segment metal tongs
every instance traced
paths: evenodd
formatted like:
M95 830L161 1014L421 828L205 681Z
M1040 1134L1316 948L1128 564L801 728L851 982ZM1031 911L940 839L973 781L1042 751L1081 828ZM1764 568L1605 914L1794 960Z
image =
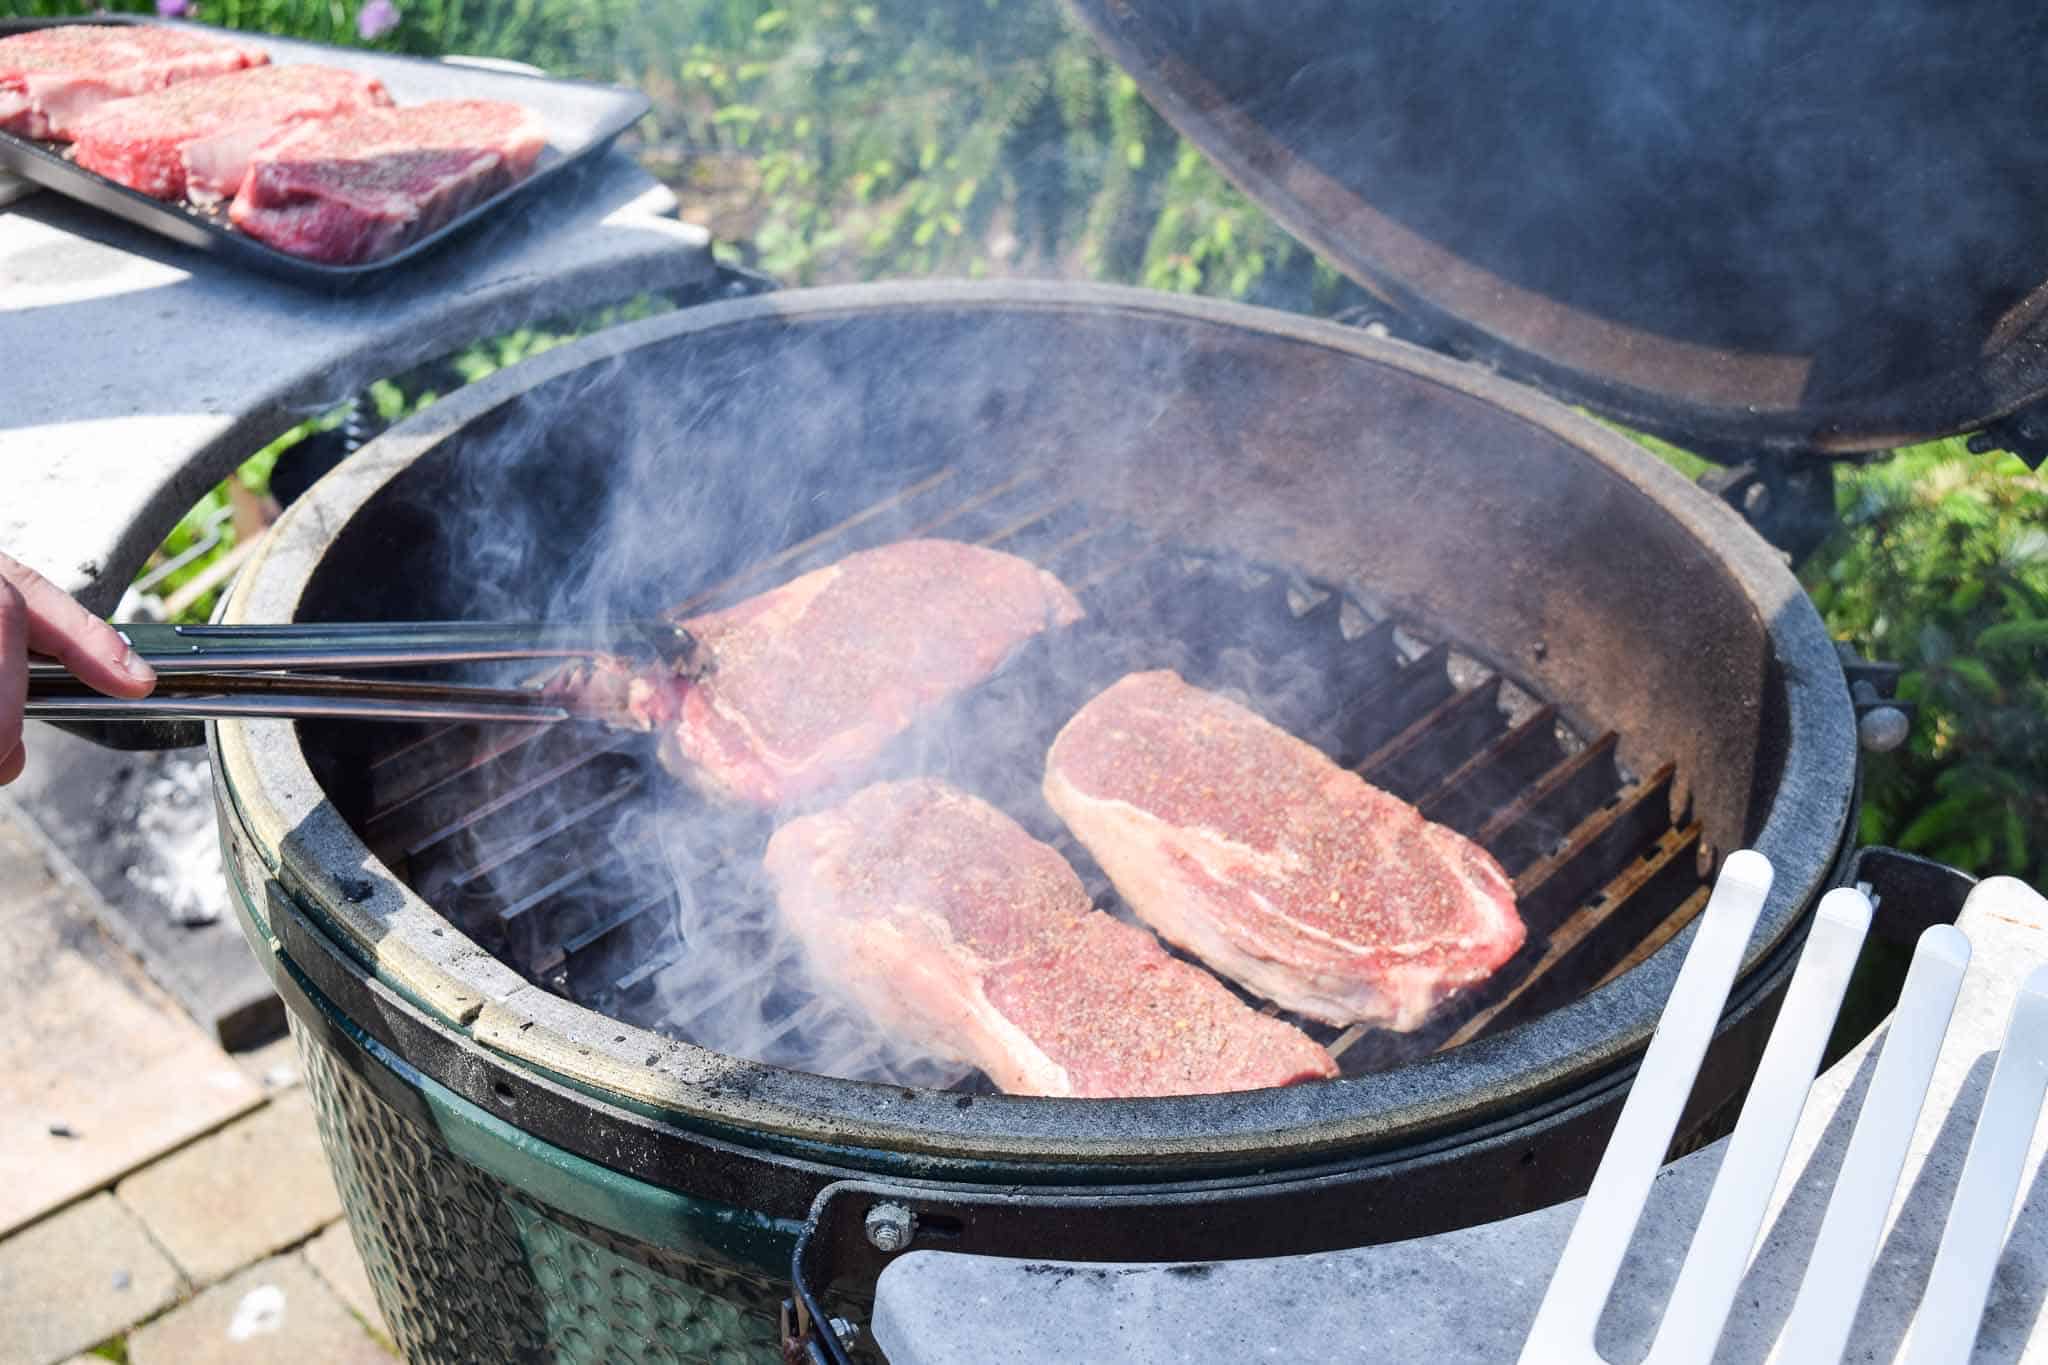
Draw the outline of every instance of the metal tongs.
M399 721L509 721L546 725L577 718L612 723L620 718L600 704L540 690L342 676L360 671L488 662L616 657L632 662L681 666L691 658L696 643L683 628L667 622L560 624L533 623L405 622L271 625L123 625L116 628L159 675L153 695L135 700L105 697L85 686L57 662L30 660L26 714L53 720L160 720L170 718L309 718Z

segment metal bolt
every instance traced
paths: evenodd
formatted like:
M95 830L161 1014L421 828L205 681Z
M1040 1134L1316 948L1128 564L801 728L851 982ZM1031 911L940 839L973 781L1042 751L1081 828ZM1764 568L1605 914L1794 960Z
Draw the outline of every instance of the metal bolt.
M872 1246L885 1253L895 1253L909 1244L915 1228L915 1218L910 1209L898 1203L881 1203L872 1207L867 1214L864 1223L866 1234Z
M1906 715L1896 707L1881 706L1866 711L1858 718L1857 727L1860 747L1873 752L1889 752L1901 746L1909 736L1910 723Z

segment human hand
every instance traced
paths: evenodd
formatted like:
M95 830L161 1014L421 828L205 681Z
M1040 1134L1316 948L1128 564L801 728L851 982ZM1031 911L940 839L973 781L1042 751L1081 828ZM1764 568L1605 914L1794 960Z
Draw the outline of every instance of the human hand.
M56 659L87 685L110 696L136 698L150 694L157 676L118 633L40 575L7 556L0 553L0 787L10 783L21 773L27 759L22 737L29 651Z

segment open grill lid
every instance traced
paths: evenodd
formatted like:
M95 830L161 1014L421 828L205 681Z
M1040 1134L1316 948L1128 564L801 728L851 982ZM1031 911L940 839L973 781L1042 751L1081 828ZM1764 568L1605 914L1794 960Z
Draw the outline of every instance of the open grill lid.
M1356 4L1345 0L1068 0L1074 10L1167 118L1293 232L1442 345L1619 420L1704 447L1845 453L1975 429L2048 393L2048 89L2036 68L2048 41L2048 11L2032 4L1841 0L1785 7L1770 0L1605 0L1589 6Z

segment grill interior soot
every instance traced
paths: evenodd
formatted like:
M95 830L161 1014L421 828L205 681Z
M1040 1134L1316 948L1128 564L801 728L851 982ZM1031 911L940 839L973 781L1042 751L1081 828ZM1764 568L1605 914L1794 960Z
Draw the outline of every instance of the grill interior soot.
M1615 733L1578 734L1553 706L1430 633L1290 569L1143 540L1127 528L1103 524L1035 473L981 486L947 468L688 599L684 616L726 605L865 547L919 535L971 541L1029 558L1067 582L1090 613L1079 626L1035 642L1003 672L897 742L874 777L937 774L999 806L1073 862L1099 909L1130 917L1103 874L1038 795L1045 753L1059 727L1092 695L1130 671L1171 666L1197 685L1226 693L1492 851L1512 876L1529 935L1523 950L1487 983L1451 1001L1411 1035L1284 1017L1330 1048L1347 1076L1387 1068L1509 1026L1613 978L1677 933L1704 905L1702 827L1673 809L1673 766L1640 776L1620 767ZM775 907L758 865L773 819L711 806L660 771L646 737L565 726L548 729L458 726L408 734L372 758L358 824L371 848L463 931L535 983L620 1020L713 1047L731 1047L724 1021L743 994L756 1021L744 1046L765 1063L816 1065L808 1040L843 1015L815 991L774 925ZM855 1079L918 1079L986 1091L985 1077L905 1067L877 1049L836 1059L832 1069ZM713 934L726 967L711 980L691 968Z

